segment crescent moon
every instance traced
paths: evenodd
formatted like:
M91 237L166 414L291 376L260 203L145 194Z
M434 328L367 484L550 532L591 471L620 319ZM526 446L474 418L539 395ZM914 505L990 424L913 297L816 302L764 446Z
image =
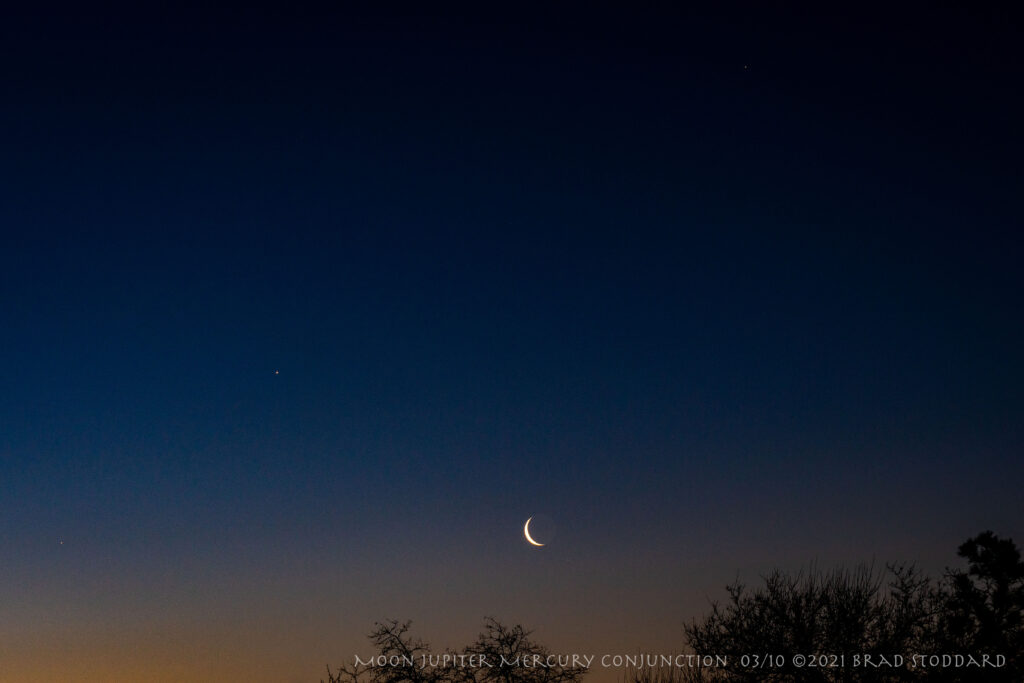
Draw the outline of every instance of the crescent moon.
M529 528L530 521L532 520L532 516L525 521L524 527L524 535L527 541L534 546L541 547L546 544L536 542L530 535Z

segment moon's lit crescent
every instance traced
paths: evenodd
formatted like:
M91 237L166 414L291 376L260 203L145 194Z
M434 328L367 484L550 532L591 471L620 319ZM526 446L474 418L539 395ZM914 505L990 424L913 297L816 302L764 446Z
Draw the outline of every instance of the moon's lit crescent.
M532 520L532 516L525 521L524 527L524 535L527 541L534 546L541 547L545 544L536 542L530 535L529 528L530 521Z

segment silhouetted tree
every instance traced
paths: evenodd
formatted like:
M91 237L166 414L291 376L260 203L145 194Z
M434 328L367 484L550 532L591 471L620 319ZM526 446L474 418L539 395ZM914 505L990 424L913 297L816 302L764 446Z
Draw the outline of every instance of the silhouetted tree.
M945 652L1006 657L1006 667L997 669L972 670L970 680L1024 682L1024 565L1019 551L1011 539L1001 539L990 531L986 531L960 545L958 555L968 561L968 570L947 570L947 590L937 638L937 649Z
M485 657L493 666L489 667L483 666L472 669L477 683L575 683L587 672L585 667L571 666L571 662L560 663L556 660L548 662L549 650L531 639L531 632L518 625L508 628L492 618L486 618L484 630L474 643L465 648L464 654ZM525 666L521 664L539 661L545 662L543 667Z
M422 665L424 656L431 654L429 645L421 640L414 640L407 634L411 625L410 621L400 622L396 620L390 620L386 622L378 622L368 637L374 644L376 651L371 664L361 664L357 662L350 665L342 665L335 675L328 667L328 683L446 683L448 676L447 672L437 667L426 667Z

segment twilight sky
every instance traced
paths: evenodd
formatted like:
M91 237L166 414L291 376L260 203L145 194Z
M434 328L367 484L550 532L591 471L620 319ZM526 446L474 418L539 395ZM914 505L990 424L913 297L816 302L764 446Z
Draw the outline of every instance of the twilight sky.
M1020 17L989 10L907 9L905 13L799 14L722 4L715 13L667 8L611 10L564 3L487 12L348 9L176 10L0 16L0 661L10 681L50 681L73 670L77 681L317 681L331 665L371 652L363 636L380 618L414 619L416 632L440 648L472 641L487 615L526 625L557 652L672 652L682 647L682 626L738 575L752 581L772 568L908 559L934 574L954 563L957 544L983 529L1024 538L1022 176L1024 106ZM548 524L543 550L525 544L521 524L533 514Z

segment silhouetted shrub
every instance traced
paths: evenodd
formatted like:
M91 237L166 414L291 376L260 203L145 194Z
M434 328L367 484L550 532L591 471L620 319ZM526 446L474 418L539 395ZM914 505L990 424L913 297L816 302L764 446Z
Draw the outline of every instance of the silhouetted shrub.
M792 576L776 571L767 576L763 587L752 591L738 582L727 587L729 598L727 605L713 604L711 614L684 627L689 645L697 655L723 656L726 663L711 674L724 680L785 681L907 680L902 670L859 671L857 678L849 678L854 656L871 655L875 661L914 654L929 640L937 594L930 581L912 568L891 565L887 574L868 567L824 573L813 569ZM798 665L800 657L827 656Z
M1024 682L1024 564L1013 541L984 532L960 545L958 555L968 561L968 570L948 570L942 581L934 582L911 567L896 565L883 572L864 567L825 573L812 569L793 576L776 571L765 577L763 587L752 590L738 582L728 586L728 602L713 604L710 614L684 627L688 643L696 654L723 656L728 663L717 669L703 672L706 680L743 681L959 681ZM988 666L917 665L914 656L957 655L979 661L988 656ZM866 655L879 667L864 665ZM802 666L795 665L796 657L804 657Z

